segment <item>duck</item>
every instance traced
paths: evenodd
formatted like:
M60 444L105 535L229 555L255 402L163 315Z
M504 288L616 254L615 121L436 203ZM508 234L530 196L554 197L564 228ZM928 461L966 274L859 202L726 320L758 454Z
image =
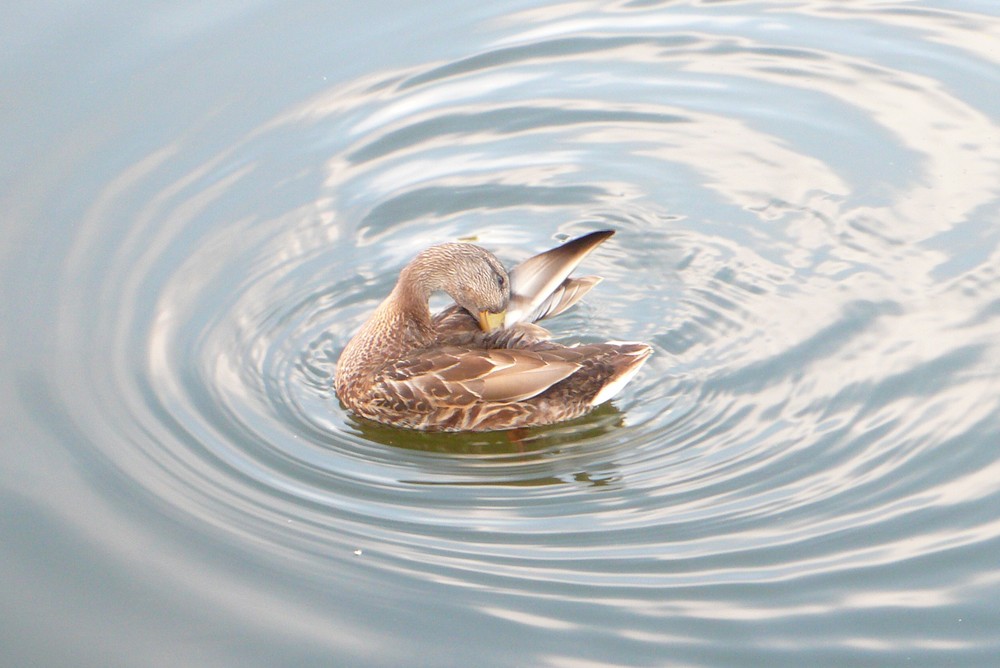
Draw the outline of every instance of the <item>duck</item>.
M569 277L585 256L614 234L614 230L599 230L576 238L530 258L508 271L493 253L470 242L450 242L431 246L418 254L402 270L393 289L344 347L337 363L334 388L342 405L356 416L398 428L437 432L501 431L547 425L579 417L615 396L635 375L653 351L649 345L640 342L558 343L538 321L564 313L602 280L599 276ZM432 316L428 299L442 291L455 302Z

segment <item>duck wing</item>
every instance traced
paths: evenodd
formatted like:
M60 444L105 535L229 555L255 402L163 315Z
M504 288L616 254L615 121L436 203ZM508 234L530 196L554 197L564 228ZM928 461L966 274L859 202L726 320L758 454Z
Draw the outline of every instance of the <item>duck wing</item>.
M509 273L511 288L511 295L505 318L504 326L509 327L520 321L532 322L539 319L555 315L569 308L601 280L594 275L570 280L569 275L590 251L614 234L614 230L603 230L584 235L543 253L534 256L513 268Z
M572 306L604 279L599 276L586 276L577 278L567 278L544 300L530 313L528 318L520 323L533 322L560 314Z
M575 360L581 356L570 349L538 350L514 349L469 349L457 347L446 347L430 351L425 350L416 355L398 361L384 373L380 382L382 395L409 411L424 412L449 406L464 407L480 402L518 402L537 396L580 369L581 365Z

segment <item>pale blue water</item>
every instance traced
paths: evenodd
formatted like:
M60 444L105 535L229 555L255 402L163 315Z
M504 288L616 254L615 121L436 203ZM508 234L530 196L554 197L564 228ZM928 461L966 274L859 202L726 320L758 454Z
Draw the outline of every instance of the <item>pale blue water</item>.
M14 666L592 666L1000 666L1000 6L993 2L705 2L538 3L225 3L126 7L109 3L33 3L9 11L1 26L0 341L0 664ZM435 242L473 238L509 263L598 227L618 230L582 267L607 279L552 327L566 341L612 338L649 341L656 354L616 403L581 421L520 435L428 436L360 424L343 411L330 391L338 352L416 252Z

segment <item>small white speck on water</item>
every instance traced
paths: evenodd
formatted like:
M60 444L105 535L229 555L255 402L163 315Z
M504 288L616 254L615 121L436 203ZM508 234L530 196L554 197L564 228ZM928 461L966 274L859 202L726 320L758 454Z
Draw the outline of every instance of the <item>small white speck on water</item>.
M355 549L357 550L354 550L353 554L357 556L361 556L363 554L363 550L359 549Z

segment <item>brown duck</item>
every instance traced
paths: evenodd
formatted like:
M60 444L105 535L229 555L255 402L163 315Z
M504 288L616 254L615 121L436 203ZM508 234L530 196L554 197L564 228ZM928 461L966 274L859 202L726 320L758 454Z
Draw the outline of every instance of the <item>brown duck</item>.
M338 362L336 392L344 405L359 416L398 427L434 431L490 431L543 425L578 417L614 396L635 375L652 351L645 343L602 343L567 346L550 341L550 334L533 322L565 311L601 280L598 276L569 278L569 274L589 252L615 232L599 230L532 257L508 272L493 254L470 243L444 243L421 252L402 271L394 289L346 346ZM431 293L445 291L457 303L432 317L428 304Z

